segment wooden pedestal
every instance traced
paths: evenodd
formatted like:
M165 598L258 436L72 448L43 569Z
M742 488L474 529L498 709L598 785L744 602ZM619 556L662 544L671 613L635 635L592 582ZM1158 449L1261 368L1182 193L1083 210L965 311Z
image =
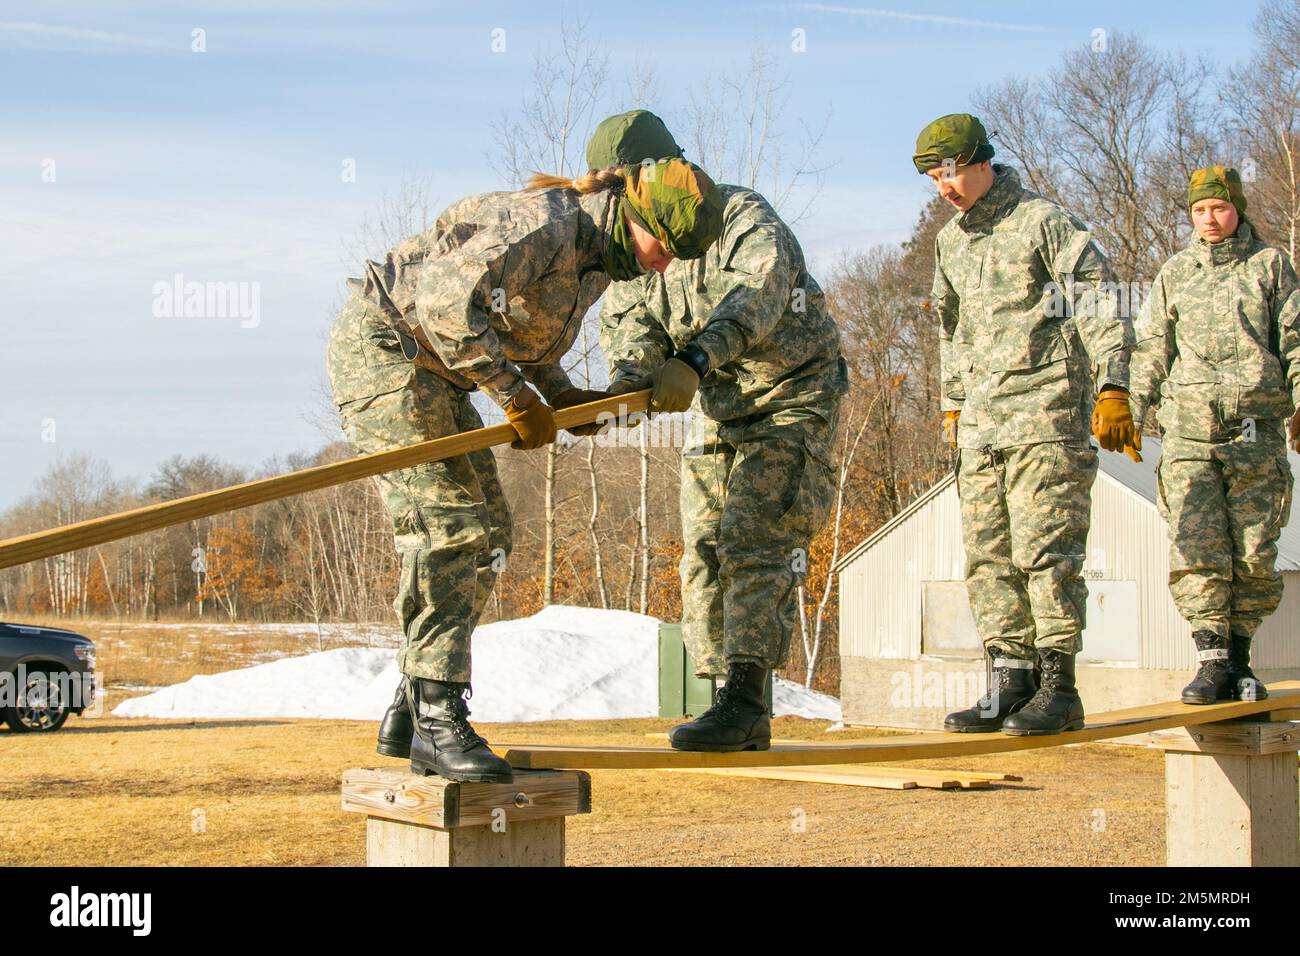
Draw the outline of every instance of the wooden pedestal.
M406 769L379 768L346 770L342 784L342 809L367 814L367 866L564 866L565 816L591 812L590 775L581 771L515 771L512 784L457 783L437 776L419 777Z
M1166 751L1166 796L1167 864L1173 866L1300 866L1300 789L1297 772L1297 752L1300 748L1300 724L1275 721L1230 721L1150 734L1149 742Z

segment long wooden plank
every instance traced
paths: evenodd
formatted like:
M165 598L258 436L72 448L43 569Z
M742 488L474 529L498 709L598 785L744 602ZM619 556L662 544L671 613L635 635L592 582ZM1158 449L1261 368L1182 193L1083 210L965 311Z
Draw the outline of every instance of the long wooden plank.
M964 778L976 781L1007 782L1021 782L1023 778L1013 774L971 771L954 771L948 770L938 771L931 768L877 767L873 765L870 772L861 767L861 772L908 775L941 773L956 774ZM771 743L775 745L782 744L790 744L818 746L819 742L809 738L772 738ZM861 743L873 744L881 738L854 738L834 741L838 745ZM646 732L646 738L667 740L670 735L666 732Z
M924 786L934 789L957 789L961 784L955 779L933 784L929 783L923 784L911 778L888 775L873 775L869 773L851 773L837 768L825 767L716 768L670 768L665 772L722 776L783 781L868 787L873 789L910 790Z
M954 779L963 784L968 781L972 783L988 783L1019 782L1023 781L1023 777L1014 774L971 771L946 768L942 769L907 767L883 766L876 764L843 766L855 772L900 776L911 778L928 777L941 777L945 779Z
M932 733L887 737L845 744L776 744L770 750L727 753L678 751L663 747L584 747L552 745L499 744L492 748L514 766L524 769L650 769L676 767L746 767L868 763L970 756L1055 747L1140 734L1168 728L1199 725L1293 708L1300 702L1300 680L1269 684L1270 697L1262 701L1245 701L1199 706L1168 702L1092 715L1083 730L1063 734L1033 737L1013 737L999 733L987 734Z
M501 424L355 457L350 459L163 502L0 541L0 569L241 508L429 462L447 459L513 441L517 436L510 424ZM608 397L601 400L556 411L555 420L561 429L597 421L602 414L629 415L647 410L650 390Z

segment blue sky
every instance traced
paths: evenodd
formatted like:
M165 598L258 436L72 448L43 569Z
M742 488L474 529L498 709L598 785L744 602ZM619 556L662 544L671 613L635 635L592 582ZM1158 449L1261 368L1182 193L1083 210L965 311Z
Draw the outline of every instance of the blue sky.
M1160 49L1205 52L1224 65L1249 55L1254 3L1241 4L1226 18L1221 4L1102 2L1056 6L1037 2L840 4L722 3L493 3L303 2L125 3L0 3L0 276L5 291L0 373L0 510L17 502L56 457L83 451L106 461L118 477L146 477L167 456L207 454L250 468L276 455L315 448L336 436L323 390L325 337L346 276L359 272L351 248L361 219L408 174L427 180L437 209L469 193L508 187L490 166L493 121L518 111L538 53L556 50L561 14L585 19L589 38L612 56L610 110L626 109L622 77L634 62L653 67L659 80L649 106L669 119L683 114L699 77L738 71L756 47L770 51L787 82L786 115L790 149L800 121L828 125L817 162L830 164L818 204L796 228L816 272L823 275L842 252L904 239L928 192L908 161L917 130L935 115L968 109L971 90L1011 74L1039 74L1100 29L1135 32ZM189 280L257 284L259 320L156 316L156 284ZM795 29L806 31L806 52L791 49ZM505 52L492 51L493 30L504 30ZM203 29L206 52L191 50L195 29ZM340 176L345 160L355 160L355 182Z

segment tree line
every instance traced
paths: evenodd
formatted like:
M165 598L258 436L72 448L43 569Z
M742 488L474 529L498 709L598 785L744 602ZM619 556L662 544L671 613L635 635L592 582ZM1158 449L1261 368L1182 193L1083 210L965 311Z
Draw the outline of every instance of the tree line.
M1256 50L1247 62L1223 69L1183 53L1161 53L1136 36L1117 33L1090 38L1044 77L1010 77L973 97L1002 161L1017 166L1029 186L1084 217L1124 282L1144 283L1191 235L1185 207L1187 175L1196 167L1219 161L1243 170L1252 223L1295 261L1300 212L1300 1L1265 0L1255 21ZM388 516L372 482L363 480L0 571L0 610L6 617L110 615L122 619L393 621L391 602L398 568ZM838 323L853 385L842 407L838 447L837 500L831 521L812 544L788 676L827 690L838 690L837 613L833 564L951 469L953 461L940 429L937 333L929 300L935 236L953 213L935 197L924 206L907 241L845 254L819 277ZM678 480L681 446L643 423L614 442L567 438L537 453L495 450L514 516L515 544L484 620L518 618L553 603L625 609L673 620L680 618ZM721 180L758 188L794 223L812 207L825 166L813 166L821 134L806 132L791 156L778 133L791 129L773 56L758 52L737 74L713 79L669 127L686 132L688 151ZM559 52L538 59L533 86L519 109L497 125L501 174L516 183L530 170L577 171L585 139L572 136L609 112L638 104L655 85L653 73L634 67L621 94L611 90L609 60L587 40L582 24L566 24ZM6 537L348 457L353 449L339 440L312 452L270 461L251 473L205 456L168 459L144 482L114 478L105 464L76 454L56 462L21 502L0 515L0 535ZM405 182L362 227L357 245L373 256L399 237L430 225L429 193L419 182ZM566 363L575 383L599 388L605 377L593 315Z

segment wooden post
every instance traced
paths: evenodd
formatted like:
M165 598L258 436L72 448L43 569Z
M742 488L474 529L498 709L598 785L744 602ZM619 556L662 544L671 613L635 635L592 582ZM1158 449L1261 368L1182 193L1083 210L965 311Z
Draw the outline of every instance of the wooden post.
M419 776L404 768L348 769L342 779L342 810L367 814L367 866L564 866L565 816L591 812L590 775L581 771L515 771L512 784L459 783L436 776Z
M1158 732L1147 737L1150 743L1166 751L1166 801L1167 865L1172 866L1300 866L1300 785L1297 773L1297 752L1300 748L1300 724L1280 721L1238 720Z

